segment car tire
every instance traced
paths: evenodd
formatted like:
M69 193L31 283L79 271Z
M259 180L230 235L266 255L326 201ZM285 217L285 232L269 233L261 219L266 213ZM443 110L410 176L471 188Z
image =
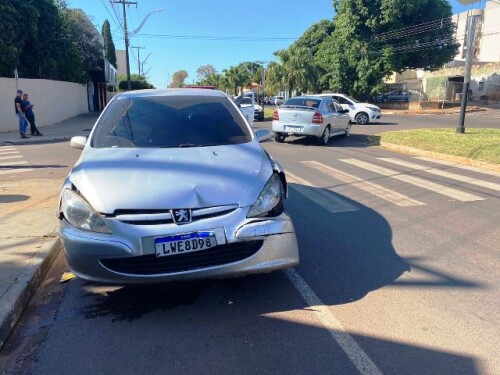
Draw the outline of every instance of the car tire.
M284 143L286 136L281 133L275 133L275 134L274 138L276 142L280 143Z
M264 116L263 115L259 117L258 118L259 121L264 121Z
M323 133L318 139L318 143L323 146L329 145L328 144L330 140L330 127L328 126L326 126Z
M365 125L369 123L369 118L368 114L364 112L361 112L356 115L355 119L358 125Z

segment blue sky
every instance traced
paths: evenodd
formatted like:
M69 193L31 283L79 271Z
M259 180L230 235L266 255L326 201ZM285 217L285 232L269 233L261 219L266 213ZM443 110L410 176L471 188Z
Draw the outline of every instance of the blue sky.
M190 73L186 83L196 80L196 70L200 65L211 64L220 72L224 69L244 61L268 61L273 59L273 51L287 47L310 26L321 19L331 19L333 15L332 0L290 0L286 1L268 0L137 0L138 4L137 9L134 5L127 7L127 19L130 30L134 30L148 13L159 8L165 8L163 12L151 15L137 36L131 38L131 46L146 47L139 52L142 61L150 54L144 68L151 83L158 88L165 88L173 73L182 69ZM81 9L89 16L100 31L105 18L110 21L114 42L117 49L124 49L123 33L118 25L122 20L122 6L115 3L116 17L109 0L68 0L68 7ZM131 72L136 73L138 69L136 48L130 50ZM450 0L454 14L472 7L462 5L456 0ZM220 38L206 39L207 36Z

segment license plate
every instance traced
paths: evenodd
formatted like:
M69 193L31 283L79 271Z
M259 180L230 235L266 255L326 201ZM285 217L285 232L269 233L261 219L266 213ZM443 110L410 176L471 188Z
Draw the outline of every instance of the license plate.
M303 131L303 128L298 126L285 126L284 129L286 131L298 133Z
M215 232L208 231L206 232L197 232L165 237L159 237L154 239L155 249L155 253L157 257L160 257L174 255L188 253L204 250L217 246L217 242Z

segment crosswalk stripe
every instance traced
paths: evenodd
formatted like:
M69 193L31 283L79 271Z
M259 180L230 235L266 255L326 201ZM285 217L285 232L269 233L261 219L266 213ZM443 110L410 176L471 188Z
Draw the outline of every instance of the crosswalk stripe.
M447 196L453 199L461 201L476 201L486 199L476 195L465 192L417 177L408 175L391 169L386 168L370 163L365 162L355 159L340 159L340 161L359 167L378 174L411 184L436 193Z
M6 166L17 165L21 165L28 164L28 162L24 160L25 161L20 161L6 162L0 163L0 166Z
M9 156L0 156L0 160L7 160L12 159L21 158L24 156L20 155L13 155ZM0 155L2 155L1 153Z
M477 167L459 164L447 161L441 160L437 160L432 158L426 157L415 157L413 158L421 160L434 163L461 169L466 170L472 171L484 174L492 175L493 176L500 177L500 172L491 171L482 169Z
M500 191L500 184L492 183L494 182L484 181L466 176L464 176L439 169L434 168L421 165L397 159L391 158L377 158L380 160L402 166L410 168L427 173L451 179L486 188L497 191Z
M405 207L414 206L427 205L424 203L410 198L393 190L391 190L377 184L367 181L355 176L346 173L324 164L314 161L303 161L302 163L345 183L351 184L359 189L367 192L396 205Z
M15 154L19 154L19 152L17 151L0 151L0 156L9 155Z
M341 198L330 190L316 187L311 182L293 174L290 172L286 171L287 181L293 185L288 185L300 194L313 201L331 213L350 212L361 210L358 206L350 203L346 200ZM311 187L315 189L309 189L308 187Z
M0 147L0 152L7 152L18 151L17 148L8 146L4 146L6 147Z
M33 169L29 169L30 168L26 169L16 169L0 170L0 175L10 174L11 173L17 173L33 171Z

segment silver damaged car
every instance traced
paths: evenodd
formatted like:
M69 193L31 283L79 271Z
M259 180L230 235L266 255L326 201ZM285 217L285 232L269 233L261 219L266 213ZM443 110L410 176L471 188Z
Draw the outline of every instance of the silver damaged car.
M60 234L69 267L79 277L97 282L123 284L237 276L294 267L299 261L298 246L292 221L284 209L283 201L287 194L286 179L282 168L262 148L236 104L221 91L198 89L172 89L135 91L121 94L112 99L97 121L89 137L73 137L71 146L84 150L64 183L59 204Z

